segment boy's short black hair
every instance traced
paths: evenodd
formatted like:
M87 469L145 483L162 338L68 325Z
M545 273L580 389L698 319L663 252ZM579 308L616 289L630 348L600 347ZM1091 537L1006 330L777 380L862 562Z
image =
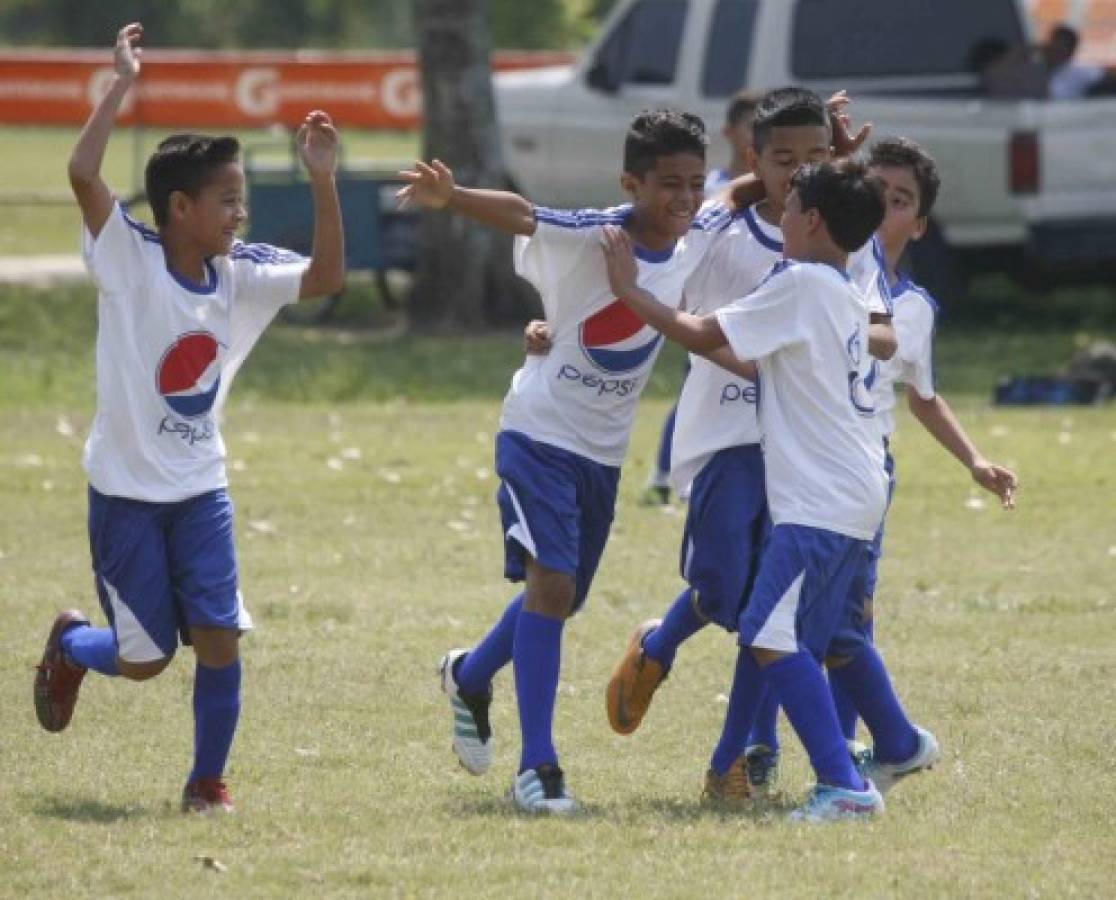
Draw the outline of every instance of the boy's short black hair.
M1080 38L1078 31L1068 24L1064 22L1060 22L1053 27L1050 33L1050 40L1062 42L1066 47L1068 52L1071 56L1076 50L1079 44Z
M755 116L760 101L761 95L753 91L744 90L735 94L730 100L725 112L725 125L733 128L747 118Z
M790 86L770 90L759 99L753 126L753 140L755 152L761 153L773 127L811 126L829 127L829 117L823 101L816 93L802 88Z
M207 185L215 170L221 166L239 160L240 142L234 137L219 137L185 133L170 136L163 140L149 159L145 168L145 190L157 226L162 229L167 221L171 192L179 191L193 197Z
M642 178L653 167L658 158L683 153L690 153L705 160L708 140L703 120L696 115L669 109L641 111L631 122L624 143L623 172Z
M918 203L918 217L928 216L933 207L939 192L941 183L935 160L915 142L903 137L885 137L876 143L869 152L868 167L877 166L909 169L917 184L919 192Z
M813 163L803 166L792 176L791 186L797 193L802 210L817 209L834 241L844 252L853 252L865 244L883 220L885 209L882 181L868 175L866 165L858 160L841 160L836 162Z

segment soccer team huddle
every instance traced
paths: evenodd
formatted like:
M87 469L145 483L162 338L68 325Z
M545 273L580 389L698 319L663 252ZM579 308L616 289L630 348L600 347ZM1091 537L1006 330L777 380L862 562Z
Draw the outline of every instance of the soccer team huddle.
M923 233L940 184L932 158L908 139L884 138L856 157L867 132L849 135L846 99L789 87L733 101L724 130L735 150L729 172L706 174L706 129L698 117L668 109L643 112L628 125L619 182L631 202L601 211L544 209L513 193L463 188L437 159L406 172L400 202L451 211L515 235L514 267L541 295L546 320L527 327L527 355L505 399L494 453L507 578L524 586L475 646L446 653L438 672L452 712L452 747L465 770L479 776L491 768L493 678L512 664L522 747L509 798L524 813L569 814L579 808L560 765L552 734L565 621L584 605L607 542L636 407L665 336L689 349L691 364L671 427L670 480L689 499L679 561L684 587L661 617L636 626L605 690L608 719L618 734L637 730L685 640L710 623L734 634L739 647L722 733L712 749L701 801L755 806L770 798L780 769L777 718L781 708L808 756L817 781L792 816L813 821L873 816L895 783L938 762L942 752L932 732L909 719L873 641L873 603L885 514L895 482L889 446L897 384L905 384L911 413L1007 508L1014 503L1016 475L982 457L935 388L931 358L936 303L897 268L905 248ZM145 181L156 229L132 221L112 196L99 171L116 112L140 68L141 26L122 28L115 47L115 80L90 117L70 159L70 178L84 221L83 255L98 289L97 408L82 460L89 477L89 535L96 585L108 626L96 627L77 609L56 616L35 679L35 708L42 727L59 732L69 724L85 673L148 679L167 667L180 641L195 647L195 756L182 796L186 812L233 809L224 773L240 713L239 635L252 627L239 590L219 414L233 376L282 305L339 290L344 278L342 227L334 180L339 137L326 113L310 112L296 139L315 201L311 257L235 239L245 217L244 176L235 139L182 134L164 140L148 163ZM855 742L858 718L872 737L868 747Z

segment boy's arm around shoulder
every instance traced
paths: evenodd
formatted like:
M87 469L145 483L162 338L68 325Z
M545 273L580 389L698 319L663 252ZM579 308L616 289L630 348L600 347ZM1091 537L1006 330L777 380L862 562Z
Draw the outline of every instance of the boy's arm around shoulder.
M335 294L343 290L345 278L343 225L335 178L339 141L337 132L327 114L319 110L308 113L296 137L299 154L309 174L314 210L314 228L310 263L301 277L299 299Z
M610 286L614 295L623 302L642 320L655 329L693 352L704 354L725 346L727 340L715 316L700 317L671 308L659 302L653 295L639 287L636 281L638 271L631 239L622 228L607 225L603 230L603 249Z
M95 107L84 127L72 152L68 165L68 177L87 229L94 238L98 236L112 212L115 201L112 193L100 174L105 150L117 113L126 94L140 72L140 57L143 51L136 45L144 33L140 23L132 23L119 30L114 48L114 77L107 91Z
M401 209L413 203L431 210L450 209L480 223L514 235L531 236L537 231L534 207L526 198L509 191L464 188L456 184L453 173L444 163L436 159L430 164L417 160L414 169L399 171L400 176L409 183L396 193Z

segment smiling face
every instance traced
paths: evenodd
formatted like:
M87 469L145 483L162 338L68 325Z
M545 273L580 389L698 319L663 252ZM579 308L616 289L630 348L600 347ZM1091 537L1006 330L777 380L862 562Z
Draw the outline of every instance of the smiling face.
M827 161L831 155L829 130L823 125L795 125L791 126L777 126L770 128L761 151L757 153L753 148L749 156L749 165L763 183L766 194L766 208L776 220L783 210L790 191L790 179L799 168L806 163Z
M645 231L674 240L685 236L704 200L705 158L696 154L684 152L659 157L642 177L627 173L621 176L621 185L632 199L636 215Z
M193 196L177 191L171 197L172 217L181 231L201 252L204 257L228 254L238 232L246 220L245 199L245 176L240 162L228 162L217 167L203 187Z
M877 231L878 236L886 249L898 253L909 241L921 238L927 228L927 218L919 215L920 194L919 186L914 174L909 168L901 166L871 166L869 174L879 179L884 185L885 217Z

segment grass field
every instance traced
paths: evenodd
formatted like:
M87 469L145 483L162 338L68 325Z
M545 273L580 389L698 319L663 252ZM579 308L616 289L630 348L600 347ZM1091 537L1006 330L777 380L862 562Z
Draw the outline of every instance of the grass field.
M240 807L233 818L208 821L182 818L176 804L190 756L190 653L155 682L139 685L89 677L71 729L53 736L37 728L30 700L32 672L53 611L76 604L101 618L91 591L79 452L91 410L93 317L89 291L0 294L0 579L0 710L4 786L0 790L0 897L225 896L944 897L1109 896L1114 878L1111 749L1116 741L1116 605L1110 588L1116 576L1116 415L1112 409L1003 410L985 404L995 375L1065 358L1072 334L941 336L942 384L986 453L1019 468L1023 482L1019 509L1008 515L981 503L960 469L903 415L895 448L901 482L890 521L877 610L879 642L912 713L942 738L946 757L938 769L895 790L883 819L863 827L793 827L780 816L722 815L697 806L702 774L722 716L734 646L711 630L687 645L640 733L624 739L610 733L603 711L603 686L633 624L662 610L679 588L675 567L684 509L650 510L635 503L679 369L677 355L664 359L640 415L615 528L587 609L568 628L556 728L564 766L587 813L572 821L529 821L512 814L503 799L518 755L511 677L496 680L496 765L483 780L462 773L449 750L449 715L432 673L442 651L477 639L513 592L502 580L491 456L500 396L519 354L514 337L381 341L273 327L241 375L226 422L244 591L259 628L246 642L244 712L228 775ZM783 787L797 800L809 778L803 755L787 729Z

